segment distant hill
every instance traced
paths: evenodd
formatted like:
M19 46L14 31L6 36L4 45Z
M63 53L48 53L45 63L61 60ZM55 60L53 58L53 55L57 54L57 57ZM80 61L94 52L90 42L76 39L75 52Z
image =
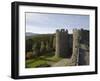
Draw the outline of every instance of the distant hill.
M26 39L32 38L33 36L38 35L40 34L30 32L26 32L25 37L26 35Z
M25 36L26 38L26 40L32 38L32 37L37 38L39 38L44 37L42 38L46 37L47 38L53 35L55 35L55 33L51 34L50 33L46 34L42 34L36 33L26 32Z
M30 36L39 35L37 33L26 32L26 36Z

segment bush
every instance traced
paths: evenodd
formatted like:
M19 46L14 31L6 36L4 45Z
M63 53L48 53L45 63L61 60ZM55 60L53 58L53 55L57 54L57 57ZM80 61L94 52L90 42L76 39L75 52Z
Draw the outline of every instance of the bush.
M27 52L26 55L26 59L30 59L33 58L32 52Z

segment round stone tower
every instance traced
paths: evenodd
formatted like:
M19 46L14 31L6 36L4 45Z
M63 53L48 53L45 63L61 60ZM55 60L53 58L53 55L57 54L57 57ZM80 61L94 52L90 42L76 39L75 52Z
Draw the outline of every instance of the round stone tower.
M68 57L68 45L69 47L68 43L69 45L68 40L68 30L60 29L62 30L56 30L56 56L61 57Z
M76 64L74 65L78 65L79 53L80 41L80 30L76 29L73 29L73 51L72 58L72 62Z
M75 63L75 65L89 65L89 31L81 29L82 30L74 29L73 32L73 52L72 56L71 60L72 58L72 63Z
M60 34L60 30L57 29L56 32L56 53L55 54L58 58L60 54L60 46L61 48L60 43L61 35Z

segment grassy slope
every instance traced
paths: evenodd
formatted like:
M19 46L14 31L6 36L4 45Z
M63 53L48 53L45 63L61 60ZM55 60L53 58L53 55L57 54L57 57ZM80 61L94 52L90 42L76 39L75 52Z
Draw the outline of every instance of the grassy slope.
M56 54L54 52L50 52L50 53L43 54L43 56L40 56L32 59L26 60L26 68L31 68L36 67L40 65L45 65L43 66L48 65L48 63L49 63L53 62L51 63L59 61L61 58L58 58L54 56ZM39 34L41 35L36 35L31 38L33 42L33 45L35 43L39 43L39 45L41 41L50 41L50 37L54 37L55 34Z
M46 54L44 54L44 55L39 57L27 60L26 61L26 68L33 68L43 65L44 67L49 65L47 64L51 65L49 64L55 63L62 59L63 58L60 58L56 57L51 54L51 55L50 57L50 53ZM54 53L54 52L53 51L53 53Z

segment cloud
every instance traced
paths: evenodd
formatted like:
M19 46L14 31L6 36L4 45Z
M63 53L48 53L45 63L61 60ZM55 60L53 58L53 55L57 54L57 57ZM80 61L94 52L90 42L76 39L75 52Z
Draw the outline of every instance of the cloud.
M26 13L26 31L37 32L44 33L48 33L46 32L50 33L51 31L51 33L55 31L57 29L63 29L61 28L71 30L74 28L76 28L81 29L79 28L89 29L89 16L87 15L77 15L65 14L67 15L63 14L50 14L36 13Z

